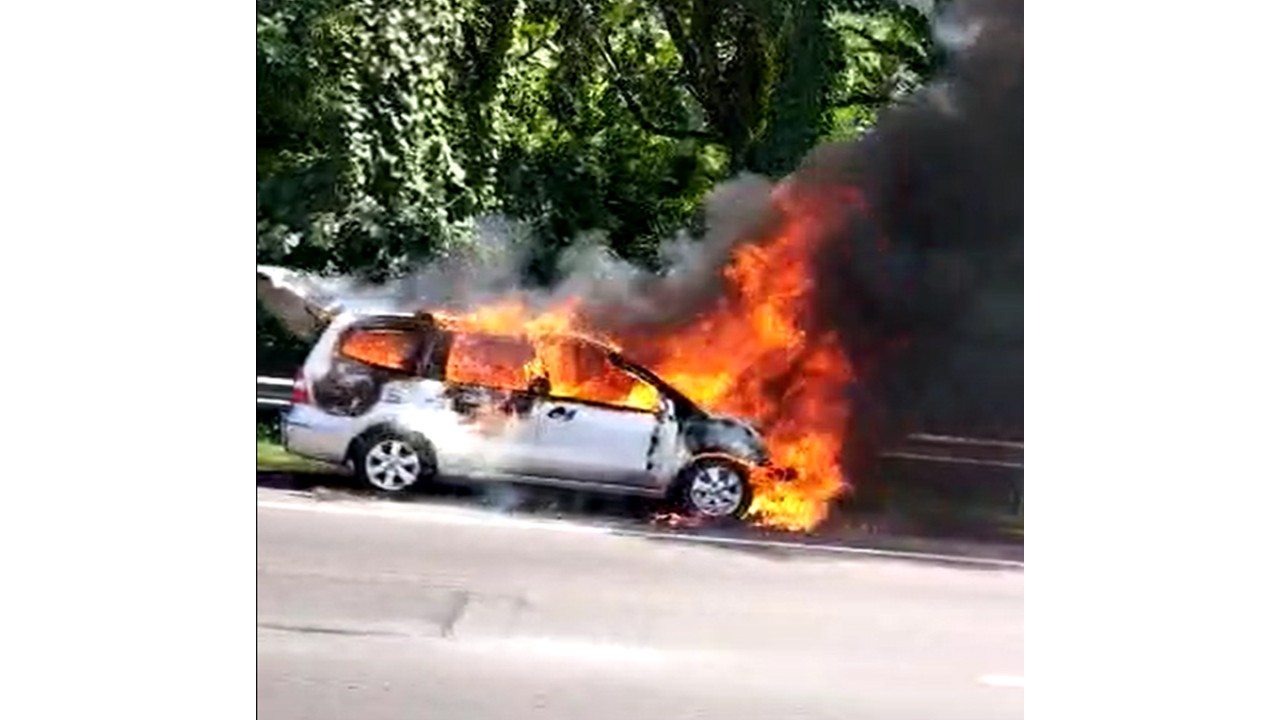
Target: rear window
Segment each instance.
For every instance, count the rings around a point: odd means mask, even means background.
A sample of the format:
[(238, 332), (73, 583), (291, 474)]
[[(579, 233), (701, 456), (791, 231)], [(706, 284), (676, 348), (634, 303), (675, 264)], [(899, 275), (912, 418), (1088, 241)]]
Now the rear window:
[(380, 329), (356, 329), (345, 335), (338, 350), (339, 355), (371, 366), (403, 372), (413, 372), (414, 352), (418, 338), (417, 333), (408, 330), (379, 328)]
[(535, 353), (531, 345), (519, 338), (502, 336), (475, 334), (457, 334), (454, 338), (445, 371), (445, 380), (455, 383), (480, 385), (510, 390), (524, 390), (538, 373)]

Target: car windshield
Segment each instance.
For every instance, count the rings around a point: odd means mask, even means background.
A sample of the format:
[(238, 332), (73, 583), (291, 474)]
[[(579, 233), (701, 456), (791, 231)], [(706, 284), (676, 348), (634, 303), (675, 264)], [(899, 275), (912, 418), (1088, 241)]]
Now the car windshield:
[(689, 398), (650, 370), (627, 359), (616, 352), (609, 352), (608, 357), (610, 363), (654, 387), (660, 394), (665, 396), (675, 403), (678, 415), (688, 417), (703, 417), (707, 413)]

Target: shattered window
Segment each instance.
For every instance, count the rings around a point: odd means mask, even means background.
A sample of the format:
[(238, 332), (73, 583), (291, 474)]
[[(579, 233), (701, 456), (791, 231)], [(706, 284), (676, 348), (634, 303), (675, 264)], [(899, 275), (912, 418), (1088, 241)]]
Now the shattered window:
[(365, 329), (351, 331), (343, 340), (339, 350), (340, 355), (372, 366), (406, 372), (412, 372), (413, 354), (417, 339), (416, 334), (410, 331), (393, 329)]
[(446, 380), (455, 383), (479, 385), (510, 390), (522, 390), (527, 388), (531, 380), (539, 374), (533, 348), (520, 338), (475, 334), (458, 334), (455, 338), (450, 352), (445, 374)]
[(538, 343), (538, 356), (547, 370), (555, 396), (649, 411), (657, 409), (658, 395), (654, 388), (613, 365), (603, 350), (592, 345), (567, 339), (548, 339)]

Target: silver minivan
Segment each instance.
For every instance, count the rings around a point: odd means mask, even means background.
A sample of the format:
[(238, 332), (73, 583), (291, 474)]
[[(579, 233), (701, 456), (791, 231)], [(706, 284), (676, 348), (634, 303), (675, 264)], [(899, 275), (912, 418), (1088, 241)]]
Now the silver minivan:
[[(428, 313), (411, 314), (342, 312), (320, 334), (296, 378), (290, 406), (282, 418), (283, 437), (288, 451), (307, 457), (351, 466), (358, 479), (382, 493), (403, 493), (438, 476), (472, 481), (528, 483), (586, 490), (669, 498), (690, 514), (709, 519), (742, 518), (751, 505), (751, 470), (769, 462), (761, 435), (744, 420), (710, 414), (646, 368), (631, 362), (603, 342), (572, 335), (527, 337), (467, 329)], [(550, 368), (539, 361), (551, 343), (559, 360)]]

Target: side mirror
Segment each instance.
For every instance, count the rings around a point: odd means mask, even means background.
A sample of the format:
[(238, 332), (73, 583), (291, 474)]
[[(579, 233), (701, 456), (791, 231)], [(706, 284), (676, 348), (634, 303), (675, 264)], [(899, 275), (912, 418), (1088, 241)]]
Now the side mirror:
[(537, 377), (530, 382), (527, 389), (528, 394), (535, 397), (545, 397), (551, 394), (551, 382), (545, 377)]

